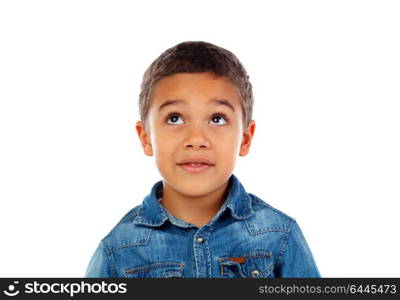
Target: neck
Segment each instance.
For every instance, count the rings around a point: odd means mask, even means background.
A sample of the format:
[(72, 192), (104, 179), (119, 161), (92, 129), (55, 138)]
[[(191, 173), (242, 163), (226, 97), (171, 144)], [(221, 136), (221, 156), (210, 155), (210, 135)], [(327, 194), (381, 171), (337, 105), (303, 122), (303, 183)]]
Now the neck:
[(198, 227), (208, 224), (218, 211), (223, 204), (226, 198), (228, 190), (228, 181), (219, 188), (205, 195), (193, 197), (183, 194), (164, 183), (163, 188), (163, 195), (160, 203), (175, 217), (181, 220), (195, 225)]

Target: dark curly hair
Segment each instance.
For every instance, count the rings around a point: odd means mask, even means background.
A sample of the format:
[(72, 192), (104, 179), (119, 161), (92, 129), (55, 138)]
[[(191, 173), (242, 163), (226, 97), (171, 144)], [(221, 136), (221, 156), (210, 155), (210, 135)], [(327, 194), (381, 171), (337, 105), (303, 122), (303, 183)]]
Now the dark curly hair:
[(141, 121), (143, 122), (146, 129), (147, 117), (150, 104), (152, 90), (157, 81), (166, 76), (178, 73), (212, 72), (216, 76), (223, 76), (229, 79), (239, 90), (242, 100), (243, 128), (247, 128), (252, 118), (253, 104), (254, 102), (251, 83), (244, 67), (236, 56), (231, 52), (223, 48), (207, 42), (201, 41), (187, 41), (178, 44), (166, 50), (155, 60), (151, 64), (145, 72), (143, 76), (139, 98), (139, 109)]

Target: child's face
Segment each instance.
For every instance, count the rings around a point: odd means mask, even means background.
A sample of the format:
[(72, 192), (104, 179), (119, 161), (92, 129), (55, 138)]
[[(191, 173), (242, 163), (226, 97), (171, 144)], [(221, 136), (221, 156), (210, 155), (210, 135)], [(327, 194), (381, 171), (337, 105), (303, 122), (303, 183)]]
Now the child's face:
[[(244, 156), (248, 154), (256, 123), (252, 120), (249, 127), (243, 130), (241, 100), (239, 92), (231, 82), (223, 77), (214, 77), (209, 73), (178, 73), (163, 78), (154, 85), (148, 116), (149, 133), (145, 132), (142, 121), (137, 121), (136, 128), (145, 153), (150, 156), (155, 155), (156, 164), (165, 183), (187, 196), (198, 196), (207, 194), (222, 186), (233, 172), (237, 156)], [(193, 158), (207, 159), (215, 164), (200, 172), (193, 173), (186, 170), (178, 164), (184, 160)], [(227, 105), (220, 105), (212, 99), (226, 100), (232, 108)], [(168, 100), (179, 100), (183, 101), (163, 106)]]

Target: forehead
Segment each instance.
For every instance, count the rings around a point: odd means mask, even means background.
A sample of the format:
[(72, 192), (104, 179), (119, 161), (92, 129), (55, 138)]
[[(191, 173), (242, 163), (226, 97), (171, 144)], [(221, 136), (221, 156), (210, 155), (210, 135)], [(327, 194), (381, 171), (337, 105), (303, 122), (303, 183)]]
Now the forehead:
[(152, 106), (158, 110), (164, 107), (166, 103), (170, 103), (179, 105), (188, 104), (195, 104), (199, 105), (204, 104), (222, 104), (227, 107), (231, 106), (234, 111), (236, 107), (241, 107), (241, 98), (238, 88), (227, 78), (221, 76), (217, 77), (207, 71), (202, 73), (178, 73), (164, 77), (157, 82), (153, 88), (151, 100)]

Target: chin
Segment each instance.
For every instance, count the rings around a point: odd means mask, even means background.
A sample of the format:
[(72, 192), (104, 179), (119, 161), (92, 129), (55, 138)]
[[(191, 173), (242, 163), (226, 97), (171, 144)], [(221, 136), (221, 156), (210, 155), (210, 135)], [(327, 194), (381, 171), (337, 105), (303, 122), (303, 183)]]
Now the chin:
[(177, 182), (177, 186), (181, 189), (186, 191), (185, 195), (186, 194), (196, 194), (203, 193), (210, 189), (212, 189), (212, 187), (209, 183), (204, 180), (179, 180), (181, 181)]
[(169, 183), (172, 184), (174, 189), (178, 191), (180, 193), (190, 197), (197, 197), (206, 195), (215, 189), (213, 185), (204, 180), (192, 180), (178, 179), (171, 182)]

